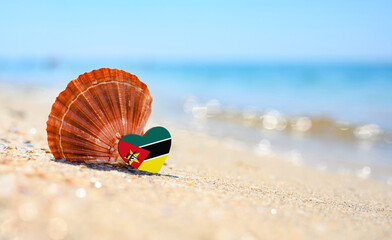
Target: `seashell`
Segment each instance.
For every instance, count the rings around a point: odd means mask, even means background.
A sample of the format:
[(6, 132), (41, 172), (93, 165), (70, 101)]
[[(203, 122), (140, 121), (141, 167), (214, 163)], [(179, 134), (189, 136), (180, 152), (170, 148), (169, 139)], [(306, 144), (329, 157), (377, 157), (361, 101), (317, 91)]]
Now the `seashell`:
[(91, 72), (82, 74), (76, 79), (71, 81), (68, 85), (65, 90), (60, 93), (53, 105), (47, 123), (47, 134), (48, 144), (55, 159), (65, 159), (71, 161), (79, 161), (99, 163), (107, 163), (115, 165), (127, 165), (122, 159), (118, 152), (118, 142), (124, 136), (130, 134), (135, 134), (142, 135), (147, 121), (151, 113), (151, 108), (152, 98), (146, 84), (140, 81), (136, 76), (121, 70), (114, 69), (102, 68)]

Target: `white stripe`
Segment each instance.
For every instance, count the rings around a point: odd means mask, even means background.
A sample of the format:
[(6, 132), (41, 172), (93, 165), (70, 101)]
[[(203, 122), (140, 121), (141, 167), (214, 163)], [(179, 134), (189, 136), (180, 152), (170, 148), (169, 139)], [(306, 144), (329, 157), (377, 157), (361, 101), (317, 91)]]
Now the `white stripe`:
[(169, 139), (171, 139), (171, 137), (170, 137), (166, 139), (165, 139), (155, 142), (151, 143), (141, 146), (139, 146), (139, 148), (143, 148), (143, 147), (155, 144), (160, 142), (165, 141)]
[(143, 161), (142, 163), (145, 162), (158, 158), (164, 156), (168, 155), (168, 153), (163, 155), (162, 155), (149, 159)]

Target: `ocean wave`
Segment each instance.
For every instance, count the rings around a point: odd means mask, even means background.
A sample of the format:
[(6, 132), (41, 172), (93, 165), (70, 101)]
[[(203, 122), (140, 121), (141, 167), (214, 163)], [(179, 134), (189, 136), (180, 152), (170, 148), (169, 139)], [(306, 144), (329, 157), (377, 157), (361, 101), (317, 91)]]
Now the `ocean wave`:
[(273, 109), (262, 111), (255, 108), (239, 108), (223, 105), (217, 100), (211, 100), (201, 104), (195, 97), (189, 97), (184, 104), (184, 111), (190, 114), (196, 119), (216, 119), (224, 121), (228, 121), (257, 129), (284, 132), (288, 134), (309, 136), (327, 138), (335, 138), (346, 141), (367, 141), (392, 143), (392, 134), (374, 123), (362, 124), (351, 123), (347, 121), (342, 121), (336, 120), (330, 117), (318, 116), (304, 116), (286, 115), (277, 110)]

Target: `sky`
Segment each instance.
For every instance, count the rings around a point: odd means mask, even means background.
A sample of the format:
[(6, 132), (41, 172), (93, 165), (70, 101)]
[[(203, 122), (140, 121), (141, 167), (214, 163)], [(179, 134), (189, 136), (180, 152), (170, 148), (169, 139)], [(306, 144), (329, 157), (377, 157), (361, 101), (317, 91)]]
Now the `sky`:
[(69, 0), (59, 1), (9, 1), (0, 0), (0, 57), (43, 57), (52, 56), (70, 58), (108, 57), (113, 58), (194, 60), (295, 60), (378, 61), (392, 61), (392, 0), (351, 0), (307, 1), (303, 0), (281, 1), (162, 1), (100, 1), (96, 0), (74, 1)]

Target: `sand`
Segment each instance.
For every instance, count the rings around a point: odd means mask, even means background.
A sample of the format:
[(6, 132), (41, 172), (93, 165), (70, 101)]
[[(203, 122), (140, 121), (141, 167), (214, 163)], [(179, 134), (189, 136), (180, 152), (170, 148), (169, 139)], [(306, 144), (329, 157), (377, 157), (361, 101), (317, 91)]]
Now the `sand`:
[[(173, 144), (170, 155), (159, 174), (149, 174), (130, 169), (105, 165), (73, 164), (62, 161), (54, 161), (46, 142), (46, 120), (57, 91), (38, 89), (12, 89), (7, 86), (0, 86), (0, 239), (238, 239), (392, 239), (392, 186), (374, 180), (342, 175), (300, 166), (273, 155), (259, 156), (245, 147), (227, 139), (217, 139), (204, 134), (188, 131), (169, 124), (165, 125), (173, 134)], [(153, 119), (149, 127), (160, 124), (159, 119)]]

